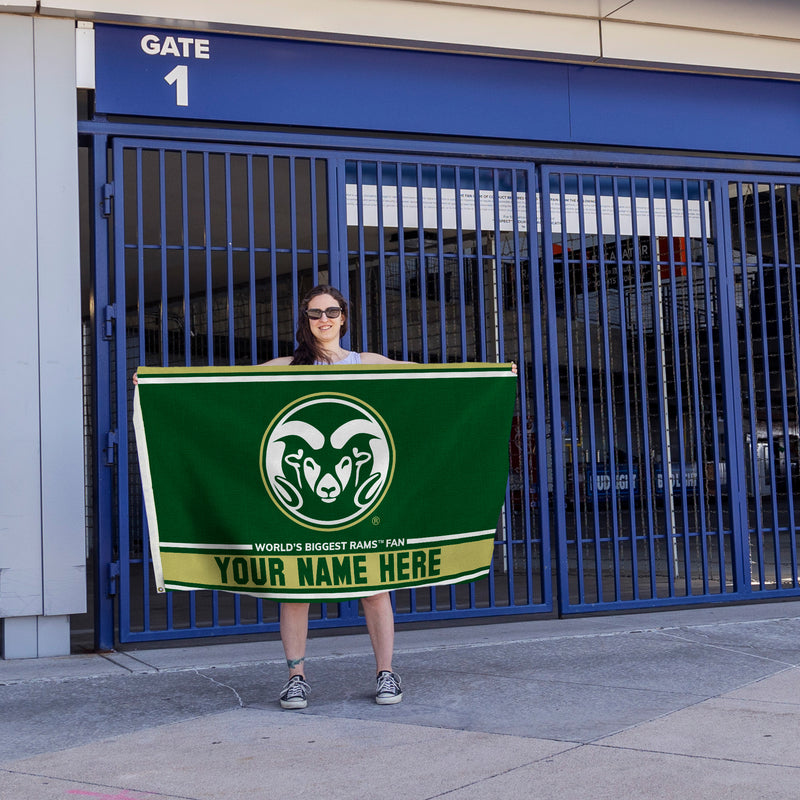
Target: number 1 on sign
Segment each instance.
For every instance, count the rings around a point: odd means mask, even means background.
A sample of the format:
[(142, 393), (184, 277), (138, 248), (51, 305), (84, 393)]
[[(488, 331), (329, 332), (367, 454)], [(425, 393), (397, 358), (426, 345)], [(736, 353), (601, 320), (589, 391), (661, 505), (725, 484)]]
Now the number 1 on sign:
[(176, 67), (163, 78), (170, 85), (176, 84), (176, 104), (179, 106), (188, 106), (188, 67), (185, 65), (180, 65)]

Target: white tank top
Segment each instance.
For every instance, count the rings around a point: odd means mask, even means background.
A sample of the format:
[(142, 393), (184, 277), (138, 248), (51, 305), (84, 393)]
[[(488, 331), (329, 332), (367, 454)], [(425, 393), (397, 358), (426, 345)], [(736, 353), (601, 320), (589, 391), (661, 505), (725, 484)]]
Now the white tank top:
[[(339, 361), (334, 362), (330, 365), (342, 365), (359, 364), (361, 363), (360, 354), (354, 351), (350, 351), (347, 356), (343, 359)], [(321, 365), (325, 362), (316, 361), (315, 364), (317, 365)]]

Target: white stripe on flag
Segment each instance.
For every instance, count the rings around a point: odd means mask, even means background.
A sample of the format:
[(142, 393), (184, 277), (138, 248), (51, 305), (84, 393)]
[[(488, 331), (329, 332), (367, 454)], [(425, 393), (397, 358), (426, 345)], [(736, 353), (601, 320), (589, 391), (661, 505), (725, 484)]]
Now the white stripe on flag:
[[(161, 548), (204, 550), (218, 550), (222, 551), (231, 550), (253, 551), (255, 545), (249, 544), (207, 544), (172, 542), (160, 542)], [(410, 545), (415, 544), (421, 544), (433, 542), (457, 540), (491, 535), (495, 533), (495, 528), (486, 530), (446, 535), (432, 537), (410, 538), (406, 540), (406, 544)]]
[(516, 377), (511, 370), (503, 371), (469, 372), (435, 372), (418, 374), (401, 372), (353, 374), (325, 374), (323, 378), (318, 374), (282, 375), (192, 376), (180, 377), (138, 376), (138, 382), (146, 385), (175, 384), (231, 383), (271, 382), (342, 381), (348, 381), (447, 378), (459, 378)]

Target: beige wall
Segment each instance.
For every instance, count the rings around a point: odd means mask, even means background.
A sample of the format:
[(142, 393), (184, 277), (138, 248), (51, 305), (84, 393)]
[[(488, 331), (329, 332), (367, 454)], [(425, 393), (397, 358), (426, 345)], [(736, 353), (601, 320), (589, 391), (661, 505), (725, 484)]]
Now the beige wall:
[[(197, 27), (214, 30), (473, 52), (669, 69), (680, 69), (800, 79), (800, 1), (791, 0), (619, 0), (377, 0), (239, 0), (235, 3), (221, 3), (216, 0), (86, 0), (79, 7), (68, 0), (41, 0), (39, 14), (183, 28)], [(34, 3), (0, 3), (0, 9), (33, 14)]]

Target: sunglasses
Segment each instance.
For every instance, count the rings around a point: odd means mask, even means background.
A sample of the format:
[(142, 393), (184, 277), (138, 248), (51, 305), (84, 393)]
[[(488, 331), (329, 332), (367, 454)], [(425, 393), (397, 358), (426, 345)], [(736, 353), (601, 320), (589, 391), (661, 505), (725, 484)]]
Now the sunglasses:
[(338, 306), (333, 306), (325, 309), (311, 308), (306, 309), (305, 312), (306, 316), (310, 319), (318, 320), (324, 315), (330, 319), (335, 319), (339, 317), (343, 310)]

